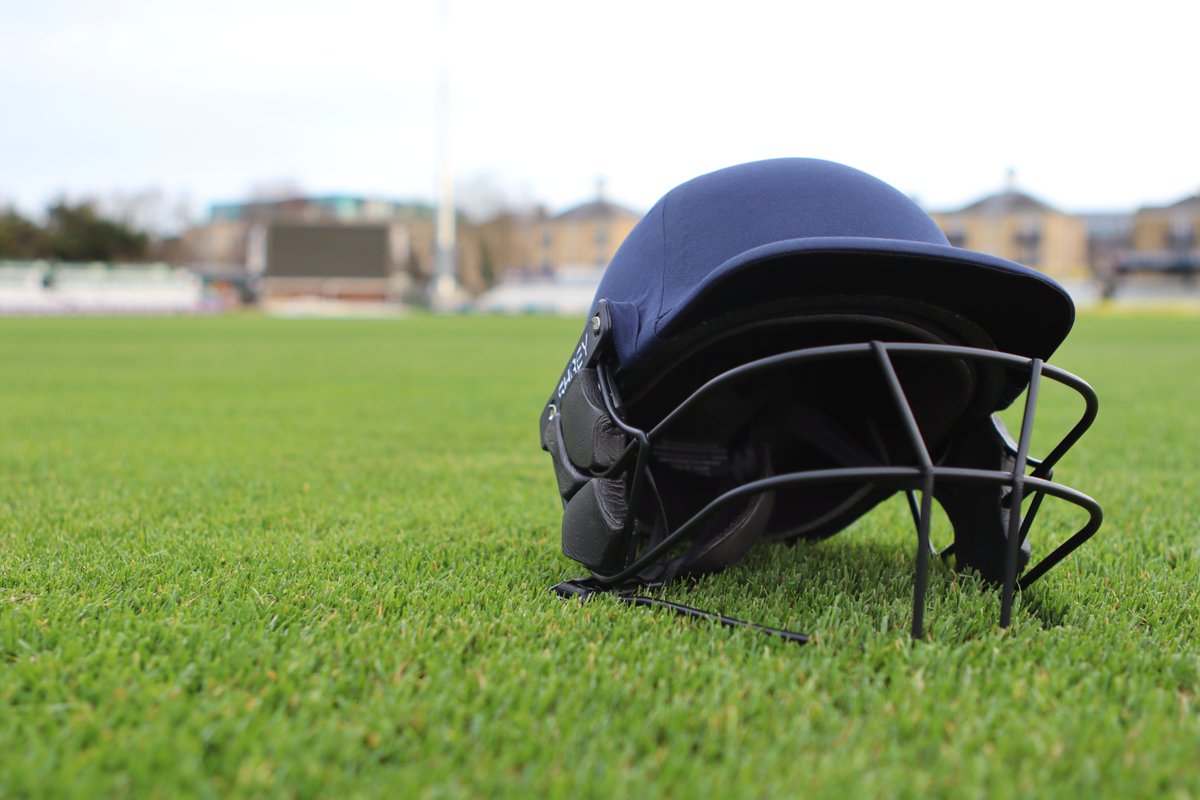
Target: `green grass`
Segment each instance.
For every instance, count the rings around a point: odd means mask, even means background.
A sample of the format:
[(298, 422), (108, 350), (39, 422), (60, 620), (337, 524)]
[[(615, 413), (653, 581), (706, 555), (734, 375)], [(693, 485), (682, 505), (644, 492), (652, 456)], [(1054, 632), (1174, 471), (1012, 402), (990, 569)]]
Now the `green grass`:
[[(664, 596), (754, 620), (815, 633), (817, 644), (801, 648), (601, 600), (584, 606), (555, 600), (546, 587), (581, 571), (558, 552), (559, 510), (547, 456), (538, 449), (535, 419), (581, 327), (576, 320), (418, 317), (394, 321), (285, 321), (256, 318), (0, 320), (0, 796), (628, 796), (1117, 796), (1200, 796), (1200, 486), (1200, 317), (1087, 316), (1054, 362), (1089, 379), (1101, 395), (1101, 420), (1059, 470), (1059, 478), (1101, 499), (1108, 517), (1099, 535), (1020, 599), (1011, 630), (996, 628), (997, 594), (942, 568), (931, 579), (927, 642), (909, 642), (912, 533), (903, 504), (893, 502), (819, 547), (759, 548), (740, 567)], [(1065, 536), (1078, 517), (1049, 504), (1035, 537)], [(1049, 393), (1039, 419), (1056, 424), (1078, 410), (1070, 397)]]

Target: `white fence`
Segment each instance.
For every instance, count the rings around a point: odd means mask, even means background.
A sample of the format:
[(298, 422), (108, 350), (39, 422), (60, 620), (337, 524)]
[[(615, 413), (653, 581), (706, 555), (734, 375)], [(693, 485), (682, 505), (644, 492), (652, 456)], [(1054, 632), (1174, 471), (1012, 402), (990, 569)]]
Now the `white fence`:
[(566, 315), (583, 315), (589, 311), (603, 273), (603, 269), (587, 268), (566, 268), (553, 274), (518, 277), (504, 280), (478, 298), (475, 304), (476, 310), (492, 313), (522, 314), (527, 313), (552, 313)]
[(145, 265), (53, 264), (46, 262), (0, 262), (0, 314), (160, 314), (195, 313), (205, 309), (205, 300), (201, 278), (187, 271), (162, 264)]

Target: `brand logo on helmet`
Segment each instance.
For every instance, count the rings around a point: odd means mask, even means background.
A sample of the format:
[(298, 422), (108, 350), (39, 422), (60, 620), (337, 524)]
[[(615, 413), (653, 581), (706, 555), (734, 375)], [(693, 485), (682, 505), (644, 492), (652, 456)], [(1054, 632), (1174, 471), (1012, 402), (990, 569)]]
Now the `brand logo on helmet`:
[(561, 401), (574, 378), (586, 366), (587, 354), (586, 336), (580, 341), (565, 370), (559, 382), (556, 394), (557, 399)]

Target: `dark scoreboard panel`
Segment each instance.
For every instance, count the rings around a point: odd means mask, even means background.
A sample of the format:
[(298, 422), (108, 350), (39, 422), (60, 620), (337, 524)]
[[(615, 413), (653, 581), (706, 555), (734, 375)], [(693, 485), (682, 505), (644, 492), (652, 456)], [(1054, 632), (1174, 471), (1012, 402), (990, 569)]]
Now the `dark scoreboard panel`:
[(387, 278), (391, 274), (388, 227), (381, 225), (340, 225), (334, 224), (312, 225), (277, 224), (269, 226), (267, 240), (266, 276), (271, 277), (294, 278)]

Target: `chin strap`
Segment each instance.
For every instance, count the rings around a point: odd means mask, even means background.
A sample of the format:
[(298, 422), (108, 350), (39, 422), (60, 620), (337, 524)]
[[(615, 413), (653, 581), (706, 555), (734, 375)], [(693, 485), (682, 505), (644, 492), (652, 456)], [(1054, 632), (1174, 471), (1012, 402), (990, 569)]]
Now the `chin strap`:
[(598, 594), (607, 594), (626, 604), (637, 606), (666, 608), (680, 615), (691, 619), (715, 622), (727, 628), (745, 628), (801, 645), (809, 643), (810, 637), (806, 634), (774, 628), (679, 604), (647, 596), (634, 594), (631, 588), (621, 589), (604, 586), (593, 579), (582, 578), (559, 583), (550, 589), (563, 600), (576, 598), (583, 602)]

